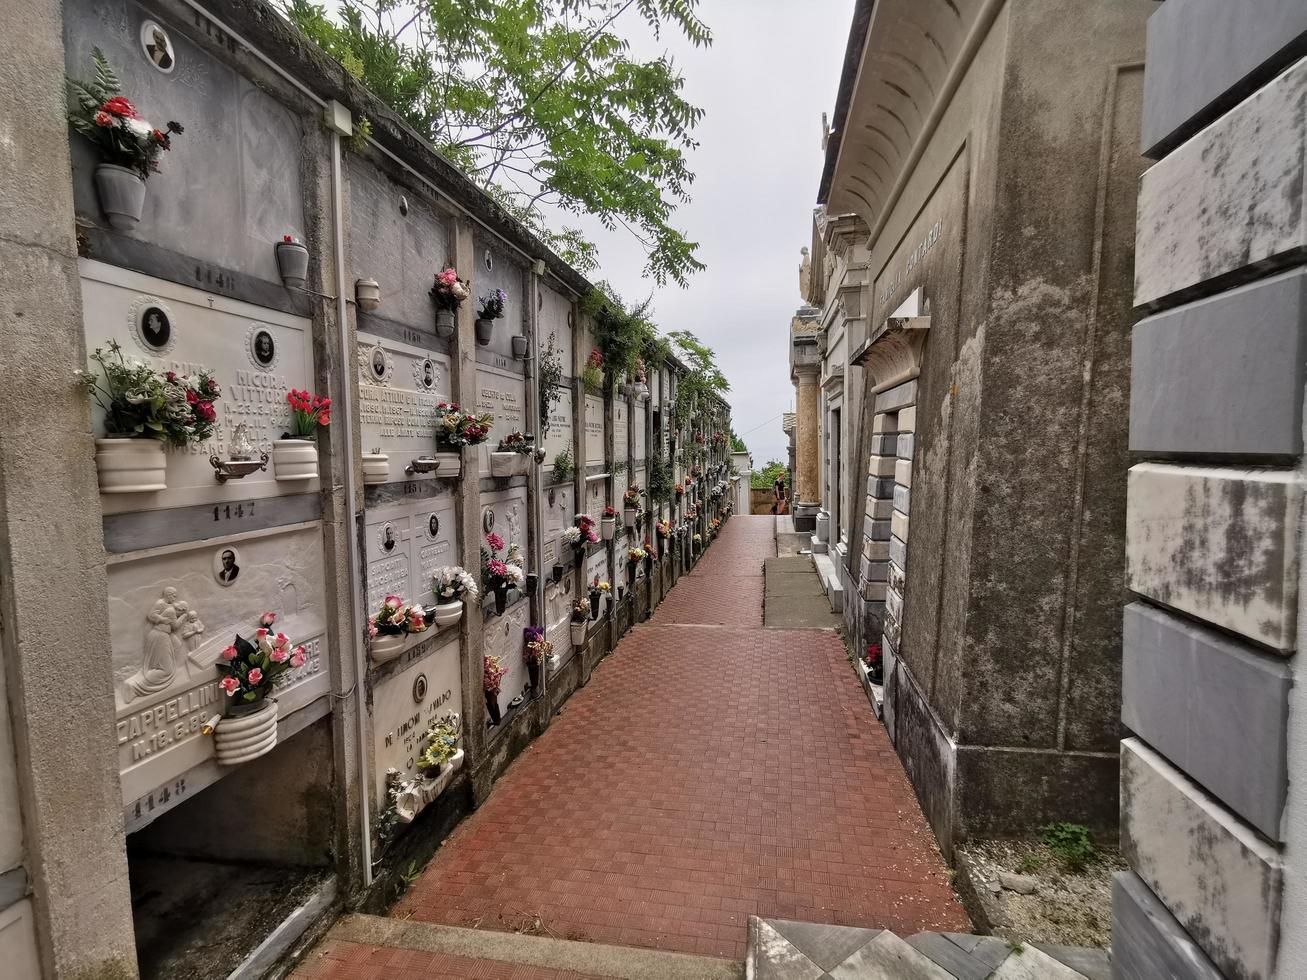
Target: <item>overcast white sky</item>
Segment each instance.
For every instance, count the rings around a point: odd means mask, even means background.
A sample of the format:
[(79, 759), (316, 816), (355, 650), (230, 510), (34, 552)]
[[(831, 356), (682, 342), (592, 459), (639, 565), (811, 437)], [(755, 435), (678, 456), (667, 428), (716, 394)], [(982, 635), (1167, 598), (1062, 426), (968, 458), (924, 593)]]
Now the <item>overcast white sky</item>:
[[(786, 456), (778, 415), (793, 408), (794, 392), (787, 365), (788, 321), (801, 302), (798, 290), (799, 249), (811, 241), (811, 218), (822, 167), (821, 112), (832, 113), (854, 0), (704, 0), (699, 11), (715, 35), (712, 47), (696, 50), (682, 38), (666, 32), (657, 46), (648, 38), (632, 38), (637, 53), (668, 51), (683, 70), (687, 98), (706, 112), (696, 132), (700, 145), (689, 161), (696, 176), (692, 202), (676, 212), (674, 223), (700, 244), (699, 258), (709, 267), (693, 278), (687, 290), (671, 285), (655, 291), (655, 318), (663, 330), (689, 329), (714, 348), (729, 380), (734, 426), (749, 446), (757, 466)], [(644, 257), (639, 245), (625, 231), (607, 233), (594, 222), (582, 225), (600, 245), (601, 274), (627, 300), (648, 296), (654, 284), (641, 278)], [(641, 26), (638, 16), (627, 13), (630, 32)]]

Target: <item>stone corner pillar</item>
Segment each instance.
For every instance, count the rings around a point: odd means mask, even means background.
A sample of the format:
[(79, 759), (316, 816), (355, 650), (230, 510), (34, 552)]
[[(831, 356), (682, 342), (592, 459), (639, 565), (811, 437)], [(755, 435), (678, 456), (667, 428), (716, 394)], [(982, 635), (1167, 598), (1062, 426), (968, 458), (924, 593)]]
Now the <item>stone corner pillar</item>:
[(794, 518), (796, 530), (805, 531), (815, 530), (816, 514), (820, 507), (820, 483), (819, 460), (820, 453), (819, 366), (815, 364), (794, 366), (793, 375), (797, 390), (796, 407), (797, 420), (796, 431), (796, 454), (794, 480)]

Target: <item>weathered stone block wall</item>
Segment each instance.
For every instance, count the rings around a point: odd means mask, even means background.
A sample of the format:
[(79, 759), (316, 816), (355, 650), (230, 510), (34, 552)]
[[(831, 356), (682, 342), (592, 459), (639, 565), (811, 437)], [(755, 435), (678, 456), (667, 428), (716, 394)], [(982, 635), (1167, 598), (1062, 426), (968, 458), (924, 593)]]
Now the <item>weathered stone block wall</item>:
[(1114, 896), (1114, 976), (1291, 977), (1307, 972), (1307, 860), (1307, 809), (1299, 785), (1307, 768), (1307, 739), (1297, 687), (1301, 628), (1303, 338), (1307, 333), (1303, 286), (1307, 220), (1303, 198), (1307, 63), (1299, 60), (1307, 36), (1307, 7), (1265, 0), (1238, 8), (1211, 0), (1169, 0), (1150, 18), (1142, 142), (1155, 163), (1140, 180), (1134, 300), (1144, 318), (1134, 327), (1129, 446), (1137, 461), (1130, 471), (1126, 527), (1127, 585), (1139, 598), (1124, 611), (1122, 720), (1133, 736), (1121, 744), (1122, 850), (1132, 869), (1119, 875)]

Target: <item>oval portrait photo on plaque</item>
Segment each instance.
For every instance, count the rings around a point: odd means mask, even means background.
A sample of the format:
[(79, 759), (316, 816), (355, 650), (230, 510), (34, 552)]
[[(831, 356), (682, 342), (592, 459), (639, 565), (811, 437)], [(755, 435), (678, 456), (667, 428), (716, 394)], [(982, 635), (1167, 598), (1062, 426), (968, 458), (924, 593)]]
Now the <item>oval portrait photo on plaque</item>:
[(240, 574), (240, 558), (239, 551), (234, 547), (227, 546), (219, 549), (213, 554), (212, 565), (213, 575), (217, 582), (225, 588), (235, 584)]
[(267, 370), (272, 368), (277, 358), (276, 342), (270, 329), (263, 325), (257, 324), (251, 329), (249, 341), (249, 351), (251, 358), (257, 367)]
[(133, 336), (142, 350), (148, 354), (156, 356), (166, 353), (173, 347), (176, 338), (172, 311), (162, 300), (153, 296), (141, 296), (131, 304), (129, 309), (130, 325)]

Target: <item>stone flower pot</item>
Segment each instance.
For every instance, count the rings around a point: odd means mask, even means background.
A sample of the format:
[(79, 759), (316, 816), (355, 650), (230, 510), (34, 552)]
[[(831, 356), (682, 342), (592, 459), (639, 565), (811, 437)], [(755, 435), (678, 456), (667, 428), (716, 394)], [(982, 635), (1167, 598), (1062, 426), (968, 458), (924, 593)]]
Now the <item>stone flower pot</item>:
[(373, 662), (379, 664), (388, 662), (398, 658), (404, 652), (407, 642), (407, 637), (404, 633), (396, 634), (380, 633), (371, 639), (370, 648), (370, 655)]
[(571, 642), (574, 647), (580, 647), (584, 646), (586, 638), (587, 622), (573, 622), (570, 625)]
[(446, 309), (437, 309), (435, 316), (435, 327), (438, 338), (447, 340), (452, 339), (456, 332), (456, 324), (455, 311)]
[(144, 179), (135, 171), (126, 167), (102, 162), (95, 168), (94, 179), (100, 206), (111, 227), (120, 231), (129, 231), (135, 228), (142, 214), (146, 188)]
[(355, 287), (356, 291), (356, 303), (363, 312), (370, 312), (379, 307), (381, 300), (381, 293), (379, 284), (375, 279), (361, 278), (356, 281)]
[(596, 591), (589, 594), (589, 600), (592, 620), (597, 620), (600, 609), (600, 601), (602, 596), (601, 592)]
[(463, 600), (455, 600), (451, 602), (436, 604), (432, 609), (432, 618), (439, 629), (459, 622), (462, 616), (464, 605)]
[(616, 516), (612, 517), (603, 517), (600, 522), (601, 540), (606, 541), (614, 540), (616, 530)]
[(475, 331), (476, 341), (478, 345), (483, 346), (489, 345), (493, 337), (494, 325), (494, 321), (490, 319), (484, 319), (478, 318), (475, 322)]
[(503, 478), (514, 476), (522, 472), (521, 462), (527, 458), (522, 454), (510, 451), (509, 452), (491, 451), (490, 456), (490, 472), (492, 477)]
[(288, 288), (302, 288), (306, 282), (309, 259), (309, 251), (303, 243), (282, 241), (276, 243), (275, 250), (279, 273), (284, 286)]
[(270, 752), (276, 746), (278, 713), (276, 700), (265, 698), (250, 707), (232, 705), (227, 716), (218, 723), (214, 730), (215, 753), (217, 764), (228, 766), (248, 762)]
[(514, 359), (523, 360), (527, 359), (529, 348), (529, 341), (527, 337), (522, 335), (516, 335), (511, 338), (511, 346)]
[(387, 483), (389, 476), (389, 462), (388, 455), (383, 453), (369, 453), (363, 455), (362, 460), (364, 485), (375, 485)]
[(138, 438), (105, 438), (96, 440), (96, 463), (101, 493), (124, 493), (160, 491), (166, 489), (166, 454), (164, 444), (156, 439)]
[(309, 480), (318, 477), (318, 450), (313, 440), (306, 438), (282, 438), (274, 442), (272, 454), (275, 478), (278, 482), (289, 482)]
[(624, 508), (623, 513), (623, 519), (624, 527), (631, 528), (635, 527), (638, 512), (635, 508)]

